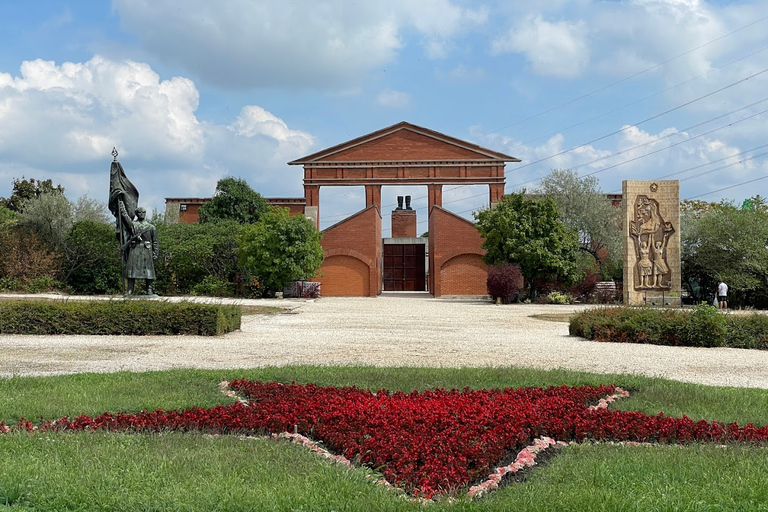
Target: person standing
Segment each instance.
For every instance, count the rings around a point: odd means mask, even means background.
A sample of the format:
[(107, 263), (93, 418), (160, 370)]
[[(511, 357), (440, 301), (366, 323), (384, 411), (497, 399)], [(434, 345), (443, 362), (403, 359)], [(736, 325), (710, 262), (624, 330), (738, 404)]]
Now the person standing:
[(727, 309), (727, 296), (728, 286), (724, 283), (722, 279), (719, 282), (717, 290), (719, 309)]

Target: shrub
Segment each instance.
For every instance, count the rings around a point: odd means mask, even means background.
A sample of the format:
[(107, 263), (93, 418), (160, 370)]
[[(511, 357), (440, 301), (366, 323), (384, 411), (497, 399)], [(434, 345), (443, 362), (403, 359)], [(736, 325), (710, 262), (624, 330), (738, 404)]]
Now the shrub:
[(191, 290), (192, 295), (201, 296), (207, 296), (224, 297), (233, 295), (233, 287), (231, 283), (217, 278), (217, 277), (208, 275), (204, 278), (202, 282), (193, 286)]
[(583, 279), (578, 283), (570, 288), (569, 293), (574, 297), (582, 301), (587, 301), (591, 299), (595, 291), (597, 283), (602, 280), (601, 276), (590, 271), (588, 271)]
[(500, 298), (502, 303), (506, 304), (511, 303), (516, 299), (523, 286), (523, 277), (519, 266), (514, 264), (505, 263), (488, 268), (487, 287), (487, 291), (494, 301)]
[(552, 304), (571, 304), (573, 301), (573, 297), (569, 294), (555, 291), (547, 294), (547, 303)]
[(647, 307), (633, 308), (628, 307), (598, 308), (587, 310), (572, 316), (569, 325), (569, 334), (599, 341), (642, 343), (650, 344), (713, 347), (723, 346), (743, 348), (768, 349), (768, 317), (761, 314), (722, 316), (715, 307), (703, 304), (691, 310), (661, 309)]
[(12, 301), (0, 302), (0, 334), (41, 334), (46, 335), (61, 334), (110, 335), (168, 335), (177, 334), (200, 335), (217, 335), (239, 329), (241, 321), (241, 308), (237, 306), (228, 306), (191, 303), (187, 302), (175, 303), (160, 301), (123, 300), (104, 301)]

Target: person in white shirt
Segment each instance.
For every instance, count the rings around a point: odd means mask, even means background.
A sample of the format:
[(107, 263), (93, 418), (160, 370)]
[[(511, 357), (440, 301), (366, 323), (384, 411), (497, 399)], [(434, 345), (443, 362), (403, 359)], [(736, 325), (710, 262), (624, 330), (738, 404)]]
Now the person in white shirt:
[(728, 286), (720, 279), (717, 290), (718, 300), (720, 310), (721, 309), (727, 309), (727, 296)]

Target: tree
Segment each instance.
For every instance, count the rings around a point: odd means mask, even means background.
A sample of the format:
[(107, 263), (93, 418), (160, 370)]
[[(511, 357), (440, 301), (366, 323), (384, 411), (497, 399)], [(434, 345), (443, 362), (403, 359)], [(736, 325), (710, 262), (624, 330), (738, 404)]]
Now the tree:
[(13, 188), (12, 195), (8, 198), (0, 198), (0, 205), (16, 212), (21, 212), (24, 208), (25, 204), (31, 199), (39, 197), (44, 194), (54, 193), (63, 195), (65, 189), (60, 185), (54, 186), (51, 179), (42, 181), (33, 179), (25, 179), (23, 176), (21, 179), (15, 178), (13, 181)]
[(322, 264), (324, 255), (320, 241), (321, 235), (312, 221), (301, 215), (290, 216), (286, 208), (274, 208), (263, 215), (257, 223), (244, 227), (238, 239), (240, 247), (240, 263), (254, 276), (258, 279), (259, 287), (263, 295), (270, 295), (277, 291), (282, 291), (290, 281), (313, 278)]
[(63, 279), (75, 293), (90, 294), (99, 294), (119, 292), (121, 288), (121, 271), (120, 248), (114, 232), (114, 226), (104, 222), (97, 222), (90, 220), (82, 220), (74, 223), (72, 228), (67, 237), (66, 249), (63, 256), (62, 269)]
[(160, 255), (156, 263), (157, 279), (156, 288), (164, 293), (193, 293), (196, 287), (205, 281), (215, 281), (222, 284), (224, 288), (233, 289), (239, 269), (238, 264), (239, 252), (237, 238), (243, 226), (232, 220), (222, 220), (218, 222), (205, 224), (175, 224), (167, 226), (163, 224), (157, 225), (160, 248)]
[(17, 220), (18, 226), (23, 230), (36, 236), (39, 241), (45, 244), (54, 251), (59, 253), (63, 251), (67, 236), (72, 227), (72, 205), (64, 195), (56, 192), (47, 192), (25, 202), (24, 207)]
[(218, 220), (234, 220), (241, 224), (251, 224), (257, 222), (270, 208), (268, 202), (258, 193), (253, 190), (244, 179), (228, 177), (220, 180), (217, 184), (215, 193), (210, 202), (200, 207), (199, 212), (201, 223), (214, 222)]
[(106, 204), (102, 201), (90, 198), (86, 195), (82, 195), (72, 206), (72, 214), (73, 222), (85, 221), (86, 220), (104, 224), (113, 223), (112, 218)]
[(752, 203), (740, 208), (727, 201), (715, 204), (709, 204), (703, 209), (684, 209), (681, 215), (681, 258), (683, 283), (695, 301), (712, 301), (719, 278), (729, 285), (729, 302), (735, 305), (744, 304), (757, 307), (768, 306), (768, 212), (754, 205), (760, 205), (760, 198), (753, 198)]
[(575, 171), (555, 169), (543, 179), (540, 186), (540, 191), (555, 201), (561, 214), (561, 218), (566, 225), (576, 230), (579, 242), (579, 249), (590, 256), (599, 267), (601, 275), (607, 278), (621, 274), (623, 250), (621, 224), (622, 213), (620, 208), (613, 206), (605, 194), (598, 189), (598, 180), (593, 176), (579, 177)]
[(506, 262), (519, 264), (523, 277), (528, 281), (530, 296), (536, 296), (536, 282), (540, 280), (558, 279), (571, 280), (577, 276), (575, 255), (579, 249), (577, 233), (560, 220), (557, 205), (552, 198), (527, 196), (524, 191), (507, 195), (501, 201), (490, 208), (474, 213), (477, 228), (485, 239), (483, 246), (487, 252), (484, 259), (487, 264), (496, 265)]

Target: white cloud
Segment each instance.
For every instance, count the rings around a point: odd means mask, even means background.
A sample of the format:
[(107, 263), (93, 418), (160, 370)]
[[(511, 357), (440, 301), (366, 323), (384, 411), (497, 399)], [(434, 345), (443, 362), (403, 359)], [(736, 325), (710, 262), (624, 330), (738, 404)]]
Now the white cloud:
[(409, 94), (401, 91), (387, 90), (382, 92), (377, 96), (376, 103), (381, 106), (392, 108), (405, 108), (409, 106), (411, 98)]
[(455, 35), (485, 23), (488, 17), (487, 8), (469, 9), (460, 7), (450, 0), (395, 0), (388, 2), (364, 2), (299, 0), (279, 1), (224, 0), (217, 2), (206, 0), (188, 0), (181, 8), (176, 0), (115, 0), (113, 4), (120, 17), (123, 30), (136, 35), (146, 48), (165, 62), (180, 66), (189, 73), (209, 83), (230, 88), (267, 87), (285, 87), (299, 89), (347, 89), (364, 80), (367, 71), (378, 68), (392, 61), (404, 45), (404, 30), (412, 30), (422, 38), (425, 50), (432, 57), (445, 56)]
[(524, 53), (534, 72), (540, 75), (558, 77), (576, 77), (586, 69), (590, 59), (589, 48), (586, 41), (587, 31), (586, 25), (583, 21), (569, 22), (546, 22), (540, 15), (530, 16), (511, 27), (506, 35), (493, 41), (492, 46), (494, 53)]
[(103, 197), (107, 192), (108, 170), (112, 147), (117, 147), (123, 165), (149, 207), (162, 209), (164, 196), (206, 196), (211, 194), (218, 179), (227, 174), (245, 178), (253, 187), (266, 195), (301, 195), (301, 170), (287, 167), (286, 162), (311, 152), (315, 143), (311, 135), (291, 128), (281, 119), (258, 106), (246, 105), (230, 126), (202, 122), (196, 117), (199, 95), (194, 82), (179, 76), (164, 81), (146, 64), (128, 61), (114, 62), (97, 56), (87, 62), (58, 64), (40, 60), (23, 62), (20, 76), (0, 75), (0, 195), (8, 195), (12, 177), (51, 178), (65, 187), (72, 196)]

